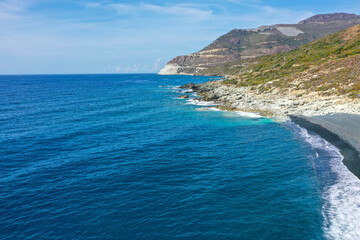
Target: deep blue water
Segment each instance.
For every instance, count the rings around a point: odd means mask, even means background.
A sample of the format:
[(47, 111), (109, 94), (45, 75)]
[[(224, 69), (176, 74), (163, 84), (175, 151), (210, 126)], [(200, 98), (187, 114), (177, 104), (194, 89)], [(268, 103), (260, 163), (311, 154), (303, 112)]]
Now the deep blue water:
[[(0, 76), (0, 239), (325, 239), (324, 202), (323, 190), (336, 178), (331, 171), (327, 161), (314, 163), (315, 149), (301, 139), (292, 124), (279, 124), (263, 118), (247, 119), (235, 113), (208, 111), (203, 107), (186, 104), (187, 100), (175, 99), (181, 94), (172, 87), (190, 82), (204, 82), (209, 78), (145, 75), (74, 75)], [(321, 155), (325, 160), (328, 153), (324, 151)]]

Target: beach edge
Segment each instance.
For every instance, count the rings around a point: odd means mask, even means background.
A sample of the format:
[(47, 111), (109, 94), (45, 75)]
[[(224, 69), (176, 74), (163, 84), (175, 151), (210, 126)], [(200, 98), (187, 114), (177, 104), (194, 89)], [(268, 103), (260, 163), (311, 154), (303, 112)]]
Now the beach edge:
[[(344, 157), (343, 162), (346, 167), (358, 178), (360, 179), (360, 152), (359, 150), (360, 142), (355, 142), (346, 135), (343, 130), (344, 130), (345, 126), (351, 130), (352, 126), (346, 125), (346, 120), (344, 124), (338, 124), (331, 120), (337, 119), (339, 115), (335, 114), (333, 115), (326, 115), (313, 117), (309, 117), (301, 115), (289, 115), (291, 121), (308, 130), (317, 134), (321, 137), (335, 146), (339, 149), (342, 156)], [(340, 115), (344, 117), (345, 113)], [(360, 115), (356, 115), (360, 119)], [(328, 124), (331, 123), (331, 125)]]

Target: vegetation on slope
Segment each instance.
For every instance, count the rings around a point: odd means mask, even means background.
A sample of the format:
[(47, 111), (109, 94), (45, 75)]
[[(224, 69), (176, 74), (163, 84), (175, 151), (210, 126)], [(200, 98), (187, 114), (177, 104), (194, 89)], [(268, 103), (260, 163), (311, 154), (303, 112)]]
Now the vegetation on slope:
[(333, 34), (300, 47), (292, 51), (258, 58), (249, 60), (242, 60), (228, 64), (214, 67), (203, 72), (203, 74), (210, 75), (231, 75), (232, 77), (224, 83), (231, 84), (235, 84), (241, 86), (254, 86), (265, 91), (280, 87), (285, 88), (302, 89), (312, 91), (318, 91), (324, 95), (346, 95), (353, 98), (360, 96), (360, 24), (341, 32)]
[(177, 69), (170, 72), (165, 71), (161, 74), (180, 74), (201, 75), (201, 71), (204, 71), (209, 68), (239, 60), (252, 58), (274, 54), (292, 50), (304, 44), (354, 26), (360, 23), (360, 16), (354, 14), (340, 13), (332, 14), (319, 14), (305, 20), (297, 24), (280, 24), (268, 26), (261, 26), (255, 29), (235, 29), (221, 36), (209, 45), (200, 51), (186, 56), (179, 56), (171, 60), (167, 65), (174, 66)]

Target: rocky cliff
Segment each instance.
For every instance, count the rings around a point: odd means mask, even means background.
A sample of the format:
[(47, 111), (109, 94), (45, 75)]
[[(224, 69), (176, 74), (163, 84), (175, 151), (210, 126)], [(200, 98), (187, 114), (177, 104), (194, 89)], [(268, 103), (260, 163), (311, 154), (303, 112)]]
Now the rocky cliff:
[(333, 14), (325, 14), (317, 15), (296, 24), (281, 24), (269, 26), (262, 26), (256, 29), (235, 29), (220, 37), (208, 46), (196, 53), (185, 56), (179, 56), (170, 61), (159, 73), (163, 75), (203, 75), (209, 68), (238, 60), (251, 59), (261, 56), (269, 55), (289, 51), (294, 49), (304, 44), (359, 24), (360, 24), (360, 16), (354, 14), (338, 13)]

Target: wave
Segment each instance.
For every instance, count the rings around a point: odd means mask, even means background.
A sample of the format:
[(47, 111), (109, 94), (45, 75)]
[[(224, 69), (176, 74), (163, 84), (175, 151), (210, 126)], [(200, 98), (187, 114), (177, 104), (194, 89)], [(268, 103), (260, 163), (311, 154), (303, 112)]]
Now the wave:
[(219, 104), (212, 101), (203, 101), (195, 99), (188, 99), (186, 103), (186, 104), (190, 105), (203, 106), (215, 106), (219, 105)]
[(243, 117), (248, 118), (262, 118), (262, 116), (260, 114), (252, 112), (236, 111), (235, 112), (235, 113)]
[(331, 161), (331, 167), (334, 172), (337, 173), (338, 178), (338, 182), (328, 188), (324, 195), (326, 202), (323, 208), (323, 213), (325, 220), (324, 229), (330, 239), (360, 239), (360, 230), (359, 226), (360, 220), (360, 182), (358, 178), (350, 172), (342, 162), (342, 158), (333, 158)]
[[(258, 118), (264, 118), (264, 117), (257, 113), (252, 112), (236, 111), (232, 111), (222, 110), (216, 107), (203, 107), (195, 109), (198, 111), (212, 111), (223, 112), (234, 113), (234, 116), (239, 116), (243, 118), (255, 119)], [(197, 105), (199, 106), (203, 106), (206, 104), (212, 104), (209, 102), (200, 102), (200, 104), (205, 104), (203, 105)]]
[(184, 89), (180, 87), (182, 86), (166, 85), (161, 85), (157, 86), (160, 88), (164, 88), (174, 91), (172, 92), (185, 93), (190, 93), (195, 94), (195, 92), (191, 89)]
[(206, 109), (209, 109), (207, 110), (214, 111), (224, 111), (219, 109), (219, 108), (214, 107), (210, 107)]
[(196, 111), (202, 111), (200, 112), (206, 111), (210, 111), (223, 112), (223, 110), (218, 109), (220, 108), (212, 107), (198, 107), (200, 108), (195, 108)]
[(195, 94), (193, 90), (191, 89), (180, 89), (179, 92), (182, 93), (194, 93)]
[(360, 239), (360, 228), (358, 225), (360, 222), (360, 180), (352, 173), (346, 167), (343, 162), (343, 157), (341, 154), (339, 149), (325, 140), (318, 135), (313, 133), (309, 133), (306, 129), (302, 128), (295, 124), (301, 138), (311, 145), (316, 152), (316, 157), (319, 158), (318, 149), (326, 150), (330, 157), (330, 167), (332, 172), (336, 174), (336, 179), (334, 183), (324, 188), (322, 193), (322, 197), (324, 202), (322, 208), (322, 213), (324, 220), (323, 230), (324, 230), (326, 239), (338, 239), (347, 240)]

